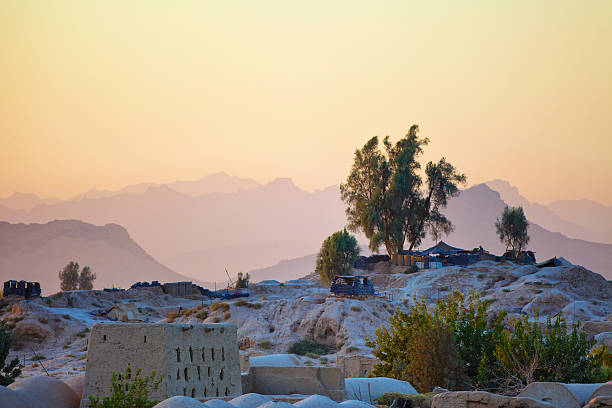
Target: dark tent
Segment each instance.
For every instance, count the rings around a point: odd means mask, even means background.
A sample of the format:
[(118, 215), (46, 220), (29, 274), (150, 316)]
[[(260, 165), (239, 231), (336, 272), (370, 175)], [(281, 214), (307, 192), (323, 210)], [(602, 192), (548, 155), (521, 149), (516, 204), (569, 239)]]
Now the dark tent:
[(449, 245), (442, 241), (434, 246), (419, 253), (420, 255), (427, 256), (438, 254), (441, 255), (454, 255), (460, 253), (464, 253), (471, 252), (460, 248), (453, 247)]

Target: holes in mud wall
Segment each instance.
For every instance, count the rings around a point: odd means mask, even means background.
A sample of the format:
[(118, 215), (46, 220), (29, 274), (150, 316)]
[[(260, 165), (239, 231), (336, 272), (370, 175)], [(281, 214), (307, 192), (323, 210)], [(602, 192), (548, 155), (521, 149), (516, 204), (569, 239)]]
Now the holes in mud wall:
[(222, 361), (225, 361), (225, 358), (224, 347), (222, 347)]
[(194, 398), (195, 396), (195, 389), (193, 388), (191, 392), (191, 398)]
[(207, 391), (208, 391), (206, 387), (204, 387), (204, 389), (203, 393), (204, 397), (207, 397)]
[(185, 381), (189, 381), (189, 378), (188, 369), (186, 366), (184, 369), (184, 377)]
[(217, 385), (216, 390), (216, 397), (219, 397), (219, 389)]
[(198, 381), (202, 380), (201, 379), (201, 375), (200, 377), (201, 371), (200, 366), (197, 366), (197, 369)]
[(181, 360), (180, 354), (180, 350), (178, 347), (176, 350), (177, 360), (177, 362), (180, 362)]
[(181, 368), (177, 369), (177, 372), (176, 379), (180, 379), (180, 369)]
[(147, 336), (144, 336), (144, 343), (147, 343)]
[(230, 391), (229, 388), (226, 388), (225, 391), (225, 395), (226, 397), (230, 395)]
[(224, 376), (224, 369), (221, 369), (220, 374), (219, 372), (219, 376), (220, 380), (223, 380)]
[(193, 351), (191, 347), (189, 348), (190, 360), (192, 363), (193, 361)]
[(208, 367), (208, 369), (207, 376), (210, 377), (211, 377), (211, 367)]
[(203, 346), (202, 351), (202, 361), (206, 361), (205, 352), (206, 349)]
[(187, 396), (187, 392), (185, 387), (183, 390), (183, 396)]
[(103, 335), (103, 342), (106, 342), (107, 340), (107, 336), (105, 335)]
[(211, 358), (213, 362), (215, 359), (215, 350), (213, 347), (211, 350)]

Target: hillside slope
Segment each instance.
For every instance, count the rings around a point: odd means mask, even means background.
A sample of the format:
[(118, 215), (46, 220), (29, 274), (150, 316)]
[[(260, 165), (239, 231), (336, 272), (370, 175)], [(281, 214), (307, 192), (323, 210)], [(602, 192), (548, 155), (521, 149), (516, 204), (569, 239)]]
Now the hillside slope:
[(46, 224), (10, 224), (6, 222), (0, 222), (0, 281), (14, 279), (40, 282), (44, 295), (59, 291), (58, 271), (70, 261), (77, 261), (81, 266), (88, 265), (97, 275), (97, 279), (94, 283), (95, 288), (111, 287), (113, 284), (120, 287), (126, 287), (137, 281), (178, 281), (191, 279), (176, 273), (158, 262), (141, 248), (130, 236), (124, 228), (115, 224), (108, 224), (104, 226), (96, 226), (79, 221), (66, 220), (50, 222)]

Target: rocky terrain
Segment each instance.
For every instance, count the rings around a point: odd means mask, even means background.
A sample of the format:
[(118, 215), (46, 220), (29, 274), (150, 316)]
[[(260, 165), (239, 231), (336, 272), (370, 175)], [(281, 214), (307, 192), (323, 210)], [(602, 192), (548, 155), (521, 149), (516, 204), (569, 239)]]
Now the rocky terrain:
[(313, 275), (287, 282), (265, 281), (250, 286), (251, 297), (217, 302), (195, 295), (187, 299), (166, 295), (159, 289), (133, 289), (118, 292), (76, 291), (62, 293), (30, 301), (8, 297), (2, 300), (0, 318), (13, 329), (17, 350), (12, 353), (24, 361), (23, 375), (26, 377), (47, 372), (62, 379), (84, 371), (88, 333), (93, 324), (106, 321), (129, 321), (198, 323), (232, 322), (237, 324), (241, 354), (253, 356), (286, 352), (291, 343), (306, 338), (330, 346), (333, 352), (324, 359), (299, 358), (300, 364), (333, 364), (337, 355), (368, 354), (369, 350), (364, 344), (366, 336), (373, 336), (376, 328), (387, 322), (389, 317), (396, 309), (405, 310), (414, 295), (424, 297), (429, 304), (456, 289), (466, 292), (474, 289), (491, 302), (491, 310), (507, 310), (510, 317), (539, 311), (541, 321), (549, 315), (560, 313), (570, 322), (581, 321), (587, 331), (602, 343), (612, 345), (612, 323), (609, 319), (612, 308), (612, 287), (602, 276), (572, 264), (540, 269), (534, 266), (484, 261), (468, 267), (448, 267), (423, 271), (408, 275), (403, 273), (406, 267), (393, 266), (388, 262), (379, 262), (369, 271), (354, 271), (369, 275), (380, 296), (364, 300), (329, 297), (327, 288)]

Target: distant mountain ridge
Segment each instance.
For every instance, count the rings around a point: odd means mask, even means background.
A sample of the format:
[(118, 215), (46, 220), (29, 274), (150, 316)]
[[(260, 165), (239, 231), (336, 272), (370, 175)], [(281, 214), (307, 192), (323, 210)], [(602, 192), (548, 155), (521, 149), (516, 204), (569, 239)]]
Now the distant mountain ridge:
[[(35, 206), (29, 212), (0, 208), (0, 219), (12, 222), (33, 222), (44, 223), (58, 219), (78, 219), (95, 225), (118, 224), (127, 229), (132, 237), (143, 249), (169, 268), (181, 274), (208, 281), (226, 281), (225, 267), (233, 277), (239, 271), (264, 269), (281, 261), (316, 253), (327, 236), (346, 225), (345, 204), (341, 201), (338, 185), (311, 192), (303, 191), (288, 178), (279, 178), (269, 183), (248, 188), (252, 183), (247, 180), (241, 190), (230, 176), (222, 174), (211, 178), (205, 184), (210, 186), (226, 182), (232, 192), (212, 192), (195, 196), (177, 191), (168, 185), (150, 185), (142, 192), (123, 193), (106, 197), (68, 201)], [(445, 240), (454, 245), (470, 248), (480, 245), (499, 254), (504, 248), (495, 234), (494, 223), (505, 205), (499, 194), (483, 183), (462, 191), (459, 196), (451, 200), (446, 211), (455, 226), (455, 232)], [(536, 250), (538, 259), (555, 256), (563, 256), (596, 272), (609, 275), (612, 270), (612, 249), (609, 245), (569, 238), (565, 230), (542, 227), (529, 209), (528, 216), (532, 224), (530, 248)], [(567, 228), (577, 226), (547, 210), (550, 219), (563, 224)], [(361, 245), (367, 242), (362, 235), (357, 235)], [(522, 199), (516, 189), (513, 200)], [(431, 243), (425, 240), (423, 247)]]
[(499, 193), (503, 201), (512, 206), (522, 206), (529, 220), (553, 232), (559, 232), (569, 237), (593, 242), (612, 243), (612, 208), (589, 200), (570, 200), (556, 201), (546, 206), (538, 203), (532, 203), (522, 196), (517, 188), (506, 181), (498, 179), (483, 183)]
[(41, 282), (43, 293), (47, 295), (58, 291), (60, 287), (58, 273), (69, 261), (76, 261), (82, 266), (89, 265), (97, 275), (94, 288), (110, 287), (114, 285), (125, 288), (137, 281), (145, 281), (158, 280), (162, 282), (192, 280), (192, 279), (176, 273), (158, 262), (135, 242), (124, 228), (115, 224), (96, 226), (75, 220), (51, 221), (45, 224), (12, 224), (0, 221), (0, 282), (11, 279)]

